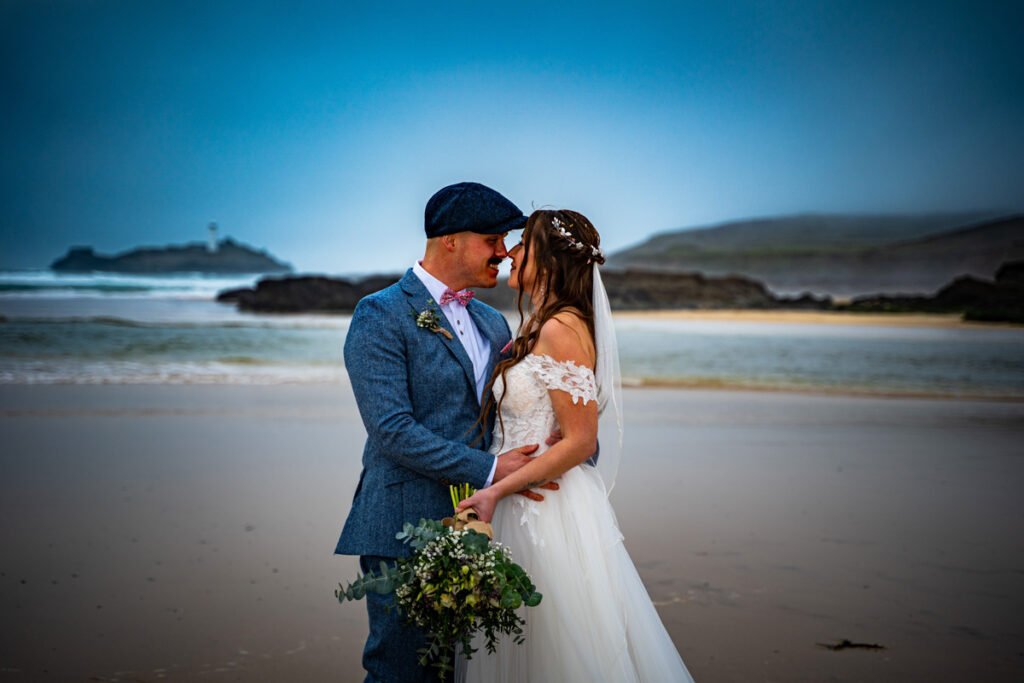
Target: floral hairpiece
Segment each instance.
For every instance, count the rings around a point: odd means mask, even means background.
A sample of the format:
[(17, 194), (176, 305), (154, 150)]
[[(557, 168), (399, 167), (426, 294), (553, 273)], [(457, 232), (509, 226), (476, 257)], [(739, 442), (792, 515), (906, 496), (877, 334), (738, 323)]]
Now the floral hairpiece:
[[(588, 248), (588, 245), (577, 239), (565, 228), (559, 217), (555, 216), (552, 219), (552, 223), (558, 235), (568, 242), (570, 247), (578, 251), (583, 252)], [(603, 258), (603, 252), (598, 246), (589, 246), (591, 256), (587, 261), (589, 263), (596, 258)]]

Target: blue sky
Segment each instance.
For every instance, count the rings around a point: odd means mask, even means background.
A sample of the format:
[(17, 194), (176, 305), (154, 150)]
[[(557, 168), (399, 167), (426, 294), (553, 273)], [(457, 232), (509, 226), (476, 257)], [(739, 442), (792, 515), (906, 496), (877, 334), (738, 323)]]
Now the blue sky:
[(1024, 210), (1024, 11), (1020, 2), (875, 2), (471, 3), (154, 2), (7, 0), (0, 5), (2, 186), (0, 267), (42, 267), (72, 244), (90, 244), (103, 251), (204, 239), (207, 222), (217, 220), (223, 233), (273, 252), (305, 271), (344, 273), (402, 269), (422, 251), (422, 207), (436, 188), (471, 179), (494, 186), (520, 205), (576, 207), (594, 220), (610, 250), (632, 244), (655, 232), (745, 217), (809, 211), (904, 212), (983, 209)]

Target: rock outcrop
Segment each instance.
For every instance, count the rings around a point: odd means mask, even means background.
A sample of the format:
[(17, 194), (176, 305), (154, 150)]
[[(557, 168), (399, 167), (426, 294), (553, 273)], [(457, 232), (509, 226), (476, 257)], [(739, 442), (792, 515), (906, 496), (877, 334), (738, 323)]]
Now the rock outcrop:
[(817, 299), (807, 296), (796, 299), (781, 299), (773, 295), (761, 282), (745, 277), (733, 275), (717, 277), (706, 276), (700, 273), (673, 273), (638, 270), (608, 271), (602, 274), (613, 310), (720, 309), (769, 309), (786, 307), (811, 308), (828, 307), (831, 301), (827, 298)]
[(236, 304), (241, 311), (269, 313), (292, 313), (315, 312), (343, 313), (351, 312), (362, 297), (391, 285), (400, 279), (401, 275), (378, 275), (359, 280), (351, 280), (321, 276), (303, 276), (261, 279), (254, 288), (243, 288), (224, 291), (218, 295), (217, 301)]
[[(776, 297), (759, 282), (738, 276), (710, 277), (692, 273), (680, 274), (634, 270), (622, 271), (608, 270), (603, 275), (614, 310), (696, 309), (705, 308), (780, 308), (823, 309), (831, 307), (831, 299), (806, 295), (793, 299)], [(286, 313), (311, 312), (351, 312), (360, 298), (396, 282), (400, 275), (381, 275), (359, 280), (313, 276), (262, 279), (256, 287), (225, 291), (218, 296), (218, 301), (235, 303), (242, 311)], [(515, 310), (516, 294), (503, 280), (495, 289), (476, 289), (478, 299), (502, 310)]]
[(869, 312), (905, 312), (964, 313), (964, 320), (1024, 323), (1024, 261), (1016, 261), (1003, 264), (996, 273), (994, 281), (983, 280), (972, 276), (960, 276), (930, 296), (900, 296), (880, 295), (854, 298), (849, 304), (838, 307), (842, 310)]

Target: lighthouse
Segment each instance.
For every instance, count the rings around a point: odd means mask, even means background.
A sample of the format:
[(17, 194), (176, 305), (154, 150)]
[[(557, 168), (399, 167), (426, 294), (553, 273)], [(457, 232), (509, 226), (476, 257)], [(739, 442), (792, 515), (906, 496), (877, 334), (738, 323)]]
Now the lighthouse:
[(216, 253), (218, 249), (217, 234), (218, 227), (216, 222), (210, 222), (208, 226), (208, 237), (207, 250), (211, 253)]

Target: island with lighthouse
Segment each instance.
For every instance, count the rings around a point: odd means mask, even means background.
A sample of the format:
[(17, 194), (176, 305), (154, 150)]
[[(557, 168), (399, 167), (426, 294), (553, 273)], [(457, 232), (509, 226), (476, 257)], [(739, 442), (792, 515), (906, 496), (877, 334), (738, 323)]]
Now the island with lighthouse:
[(74, 246), (62, 257), (54, 261), (50, 267), (54, 272), (65, 273), (107, 272), (140, 275), (162, 275), (178, 273), (225, 274), (278, 274), (292, 272), (291, 264), (280, 261), (263, 250), (258, 250), (229, 238), (217, 239), (218, 225), (211, 222), (208, 227), (208, 238), (206, 242), (194, 242), (182, 245), (169, 245), (161, 247), (141, 247), (113, 255), (98, 254), (91, 246)]

